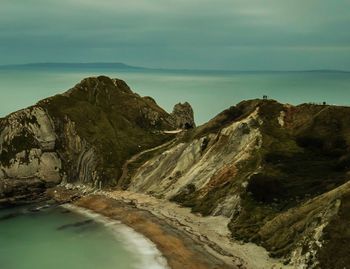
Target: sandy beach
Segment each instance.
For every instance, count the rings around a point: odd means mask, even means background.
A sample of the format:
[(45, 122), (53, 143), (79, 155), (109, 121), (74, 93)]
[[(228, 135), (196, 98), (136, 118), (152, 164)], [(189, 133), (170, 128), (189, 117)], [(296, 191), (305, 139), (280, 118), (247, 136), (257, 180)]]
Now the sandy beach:
[(193, 268), (204, 269), (246, 268), (251, 269), (266, 269), (291, 268), (284, 265), (279, 261), (269, 257), (267, 251), (263, 248), (251, 243), (242, 243), (232, 240), (227, 225), (228, 219), (221, 216), (214, 216), (205, 217), (191, 213), (190, 209), (182, 207), (174, 203), (143, 194), (124, 191), (95, 191), (91, 193), (85, 190), (85, 194), (78, 198), (81, 194), (79, 189), (68, 190), (62, 187), (58, 187), (48, 193), (57, 200), (62, 201), (69, 200), (74, 197), (73, 205), (91, 210), (109, 218), (120, 221), (146, 237), (154, 243), (166, 259), (170, 268), (175, 269)]
[(74, 204), (80, 207), (86, 208), (110, 218), (119, 220), (123, 223), (132, 228), (137, 232), (142, 234), (152, 241), (157, 247), (167, 260), (170, 268), (175, 269), (185, 268), (192, 269), (196, 268), (201, 269), (209, 268), (216, 269), (234, 268), (227, 265), (222, 261), (208, 254), (204, 247), (199, 245), (191, 238), (181, 231), (174, 228), (162, 220), (156, 217), (147, 211), (135, 208), (132, 204), (128, 204), (109, 198), (99, 195), (90, 195), (75, 202)]

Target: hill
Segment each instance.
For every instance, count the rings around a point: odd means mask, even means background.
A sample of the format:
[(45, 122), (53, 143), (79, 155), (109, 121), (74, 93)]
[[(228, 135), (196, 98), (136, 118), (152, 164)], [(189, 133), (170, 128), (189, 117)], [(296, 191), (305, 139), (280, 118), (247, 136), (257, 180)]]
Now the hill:
[(181, 142), (162, 153), (156, 155), (135, 171), (128, 189), (133, 192), (145, 193), (181, 204), (205, 216), (224, 216), (230, 219), (229, 227), (233, 238), (245, 242), (254, 242), (266, 248), (273, 257), (282, 258), (286, 264), (291, 264), (297, 268), (343, 268), (350, 263), (347, 242), (350, 232), (346, 225), (350, 220), (347, 211), (350, 194), (349, 176), (350, 166), (350, 107), (303, 104), (298, 106), (284, 105), (272, 100), (249, 100), (241, 103), (224, 111), (207, 123), (187, 133)]
[[(348, 242), (350, 238), (349, 222), (350, 188), (350, 107), (308, 104), (294, 106), (271, 100), (247, 100), (227, 109), (202, 126), (196, 127), (193, 121), (193, 111), (188, 103), (175, 105), (173, 113), (169, 114), (159, 107), (152, 98), (139, 96), (131, 91), (124, 81), (101, 76), (85, 79), (66, 93), (43, 100), (31, 107), (14, 113), (0, 120), (0, 204), (8, 204), (35, 199), (43, 195), (45, 189), (58, 184), (82, 185), (105, 190), (126, 190), (131, 193), (144, 194), (188, 207), (205, 220), (206, 216), (219, 216), (227, 220), (231, 239), (244, 243), (253, 242), (264, 247), (274, 257), (295, 268), (346, 268), (350, 262)], [(179, 133), (178, 128), (188, 129)]]
[(72, 182), (101, 188), (115, 185), (122, 173), (121, 169), (124, 162), (138, 152), (161, 144), (173, 138), (173, 135), (164, 134), (162, 130), (172, 130), (178, 127), (179, 117), (176, 113), (171, 115), (158, 106), (151, 97), (141, 97), (130, 89), (124, 81), (101, 76), (94, 78), (87, 78), (65, 93), (54, 96), (41, 101), (31, 107), (11, 114), (0, 121), (0, 152), (1, 156), (0, 171), (0, 190), (1, 196), (6, 202), (9, 196), (13, 200), (26, 199), (27, 195), (35, 197), (36, 190), (41, 191), (47, 186), (62, 182)]

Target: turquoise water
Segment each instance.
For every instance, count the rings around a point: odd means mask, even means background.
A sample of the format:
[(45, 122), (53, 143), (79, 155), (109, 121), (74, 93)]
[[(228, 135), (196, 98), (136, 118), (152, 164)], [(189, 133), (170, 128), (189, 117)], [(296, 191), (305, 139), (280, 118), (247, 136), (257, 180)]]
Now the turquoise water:
[(87, 70), (80, 72), (73, 70), (40, 71), (20, 70), (0, 70), (0, 116), (4, 116), (9, 113), (33, 104), (43, 98), (66, 91), (85, 77), (98, 75), (102, 74), (123, 79), (128, 83), (133, 90), (144, 96), (152, 96), (166, 111), (171, 111), (174, 104), (178, 102), (189, 101), (194, 109), (197, 124), (202, 124), (223, 110), (245, 99), (261, 98), (265, 94), (274, 99), (293, 104), (298, 104), (306, 102), (326, 102), (331, 104), (350, 105), (350, 73), (342, 72), (233, 72), (171, 72), (141, 71), (136, 72), (126, 71), (114, 71), (107, 70)]
[[(155, 251), (136, 237), (134, 233), (130, 232), (126, 226), (116, 223), (109, 223), (94, 215), (74, 213), (62, 208), (51, 208), (38, 212), (29, 212), (26, 207), (0, 210), (0, 269), (42, 269), (46, 268), (55, 269), (117, 269), (164, 268), (153, 260)], [(139, 252), (139, 247), (152, 250)], [(138, 241), (141, 246), (136, 246)]]

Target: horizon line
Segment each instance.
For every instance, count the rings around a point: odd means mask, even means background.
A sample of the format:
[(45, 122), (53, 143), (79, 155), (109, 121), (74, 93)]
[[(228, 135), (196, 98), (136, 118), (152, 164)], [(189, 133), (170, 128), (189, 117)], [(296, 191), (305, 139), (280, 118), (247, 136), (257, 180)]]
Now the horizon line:
[(215, 69), (179, 68), (150, 67), (131, 65), (121, 62), (106, 62), (100, 61), (102, 62), (31, 62), (27, 63), (7, 64), (0, 64), (0, 69), (8, 68), (21, 67), (33, 67), (37, 66), (38, 67), (46, 65), (70, 65), (74, 68), (74, 65), (82, 65), (81, 67), (89, 65), (96, 65), (97, 68), (99, 64), (100, 65), (105, 65), (104, 67), (113, 68), (113, 65), (119, 65), (119, 67), (127, 68), (132, 69), (138, 69), (158, 71), (181, 71), (204, 72), (329, 72), (350, 73), (350, 70), (336, 69), (323, 68), (317, 69), (287, 69), (283, 70), (267, 69), (254, 69), (250, 70), (234, 69)]

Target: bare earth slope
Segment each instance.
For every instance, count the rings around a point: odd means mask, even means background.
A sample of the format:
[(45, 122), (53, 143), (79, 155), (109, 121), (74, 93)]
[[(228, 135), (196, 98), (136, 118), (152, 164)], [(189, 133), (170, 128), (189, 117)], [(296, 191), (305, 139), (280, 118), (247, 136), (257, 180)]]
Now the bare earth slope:
[(349, 255), (345, 255), (350, 249), (345, 244), (349, 231), (346, 225), (349, 220), (346, 210), (348, 202), (348, 186), (350, 127), (350, 108), (344, 107), (322, 106), (305, 104), (298, 106), (283, 105), (271, 100), (254, 100), (243, 102), (225, 111), (206, 124), (188, 132), (179, 143), (148, 160), (135, 172), (127, 190), (144, 193), (179, 203), (203, 215), (222, 216), (228, 219), (232, 238), (246, 242), (252, 241), (266, 248), (273, 257), (282, 258), (286, 264), (290, 264), (298, 268), (341, 268), (350, 263)]

